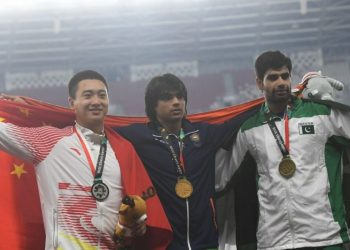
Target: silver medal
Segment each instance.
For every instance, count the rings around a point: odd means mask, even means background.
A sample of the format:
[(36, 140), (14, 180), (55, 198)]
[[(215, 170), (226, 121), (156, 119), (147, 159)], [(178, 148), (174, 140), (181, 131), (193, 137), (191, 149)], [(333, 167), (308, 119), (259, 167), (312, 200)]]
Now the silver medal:
[(104, 201), (109, 195), (109, 189), (107, 185), (102, 182), (96, 182), (98, 183), (94, 183), (91, 189), (92, 196), (98, 201)]

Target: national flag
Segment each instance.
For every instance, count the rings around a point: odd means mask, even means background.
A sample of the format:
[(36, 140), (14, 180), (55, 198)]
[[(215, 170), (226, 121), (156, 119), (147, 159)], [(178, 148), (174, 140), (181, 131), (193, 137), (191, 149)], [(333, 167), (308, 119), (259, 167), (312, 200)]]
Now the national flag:
[(300, 135), (311, 134), (315, 134), (315, 129), (313, 124), (305, 123), (300, 123), (302, 124), (298, 124), (299, 133)]
[[(33, 165), (15, 158), (3, 152), (0, 152), (0, 176), (1, 180), (0, 189), (0, 249), (23, 250), (37, 250), (44, 249), (45, 239), (40, 204)], [(0, 122), (8, 122), (23, 126), (37, 126), (50, 125), (58, 127), (63, 127), (74, 124), (75, 116), (71, 110), (66, 108), (42, 102), (28, 98), (24, 98), (30, 105), (3, 100), (0, 100)], [(251, 109), (262, 103), (263, 99), (259, 99), (250, 102), (214, 111), (190, 115), (187, 117), (192, 121), (206, 121), (210, 123), (220, 123), (226, 120)], [(142, 123), (148, 120), (144, 117), (135, 117), (107, 116), (106, 121), (106, 126), (125, 126), (134, 123)], [(132, 182), (132, 177), (129, 181)]]

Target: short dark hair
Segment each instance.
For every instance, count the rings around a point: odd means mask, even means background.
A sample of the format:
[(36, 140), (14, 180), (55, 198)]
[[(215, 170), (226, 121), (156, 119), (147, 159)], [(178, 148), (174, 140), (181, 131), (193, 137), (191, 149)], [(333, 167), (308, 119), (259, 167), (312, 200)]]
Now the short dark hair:
[(157, 121), (155, 109), (162, 94), (166, 92), (177, 92), (177, 94), (184, 98), (186, 105), (187, 103), (187, 90), (183, 82), (176, 76), (172, 74), (168, 73), (163, 75), (152, 78), (148, 84), (146, 88), (145, 97), (145, 112), (149, 119), (153, 122)]
[(267, 51), (258, 56), (258, 57), (255, 62), (255, 70), (257, 77), (261, 80), (263, 80), (265, 73), (270, 69), (279, 69), (285, 66), (287, 67), (290, 73), (291, 73), (292, 67), (292, 63), (290, 58), (284, 55), (284, 54), (277, 50), (278, 51)]
[(104, 77), (99, 73), (95, 71), (91, 70), (85, 70), (77, 73), (71, 78), (68, 85), (69, 95), (71, 98), (75, 98), (77, 89), (78, 87), (78, 83), (83, 80), (91, 79), (95, 80), (99, 80), (104, 83), (108, 91), (108, 85)]

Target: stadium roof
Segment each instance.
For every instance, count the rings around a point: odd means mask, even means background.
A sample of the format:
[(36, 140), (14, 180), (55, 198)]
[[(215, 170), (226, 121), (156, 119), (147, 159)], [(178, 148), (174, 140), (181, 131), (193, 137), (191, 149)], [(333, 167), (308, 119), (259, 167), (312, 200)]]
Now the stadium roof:
[(154, 1), (148, 4), (137, 1), (99, 1), (101, 4), (82, 4), (68, 7), (61, 5), (45, 5), (48, 1), (38, 1), (28, 9), (13, 5), (1, 10), (0, 25), (0, 73), (37, 70), (94, 68), (99, 67), (109, 67), (122, 69), (129, 65), (187, 61), (212, 62), (223, 60), (242, 62), (253, 57), (258, 53), (267, 49), (281, 49), (287, 51), (305, 51), (321, 48), (326, 58), (350, 55), (350, 0), (228, 0)]

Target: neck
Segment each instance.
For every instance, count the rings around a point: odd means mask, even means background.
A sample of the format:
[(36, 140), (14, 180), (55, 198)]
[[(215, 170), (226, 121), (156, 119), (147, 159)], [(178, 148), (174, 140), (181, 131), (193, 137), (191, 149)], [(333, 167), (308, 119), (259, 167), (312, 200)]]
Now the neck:
[(286, 109), (288, 102), (285, 102), (281, 103), (283, 102), (275, 103), (267, 102), (268, 107), (271, 113), (276, 114), (278, 114), (282, 112)]
[(161, 125), (168, 133), (179, 134), (181, 129), (181, 119), (179, 122), (163, 123), (165, 122), (161, 123)]
[(77, 122), (79, 125), (85, 128), (89, 129), (95, 133), (98, 134), (102, 135), (104, 130), (104, 126), (103, 122), (102, 124), (88, 124), (90, 125), (84, 124)]
[(99, 127), (93, 128), (88, 128), (91, 130), (95, 133), (101, 135), (103, 134), (103, 126)]

